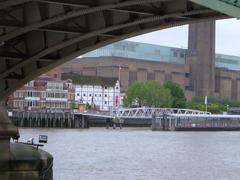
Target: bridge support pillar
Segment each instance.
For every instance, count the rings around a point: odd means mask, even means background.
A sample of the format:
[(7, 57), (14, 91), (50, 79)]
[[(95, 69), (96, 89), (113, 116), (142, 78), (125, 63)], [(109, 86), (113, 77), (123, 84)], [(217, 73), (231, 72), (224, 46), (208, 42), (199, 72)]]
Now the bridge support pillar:
[(8, 117), (8, 115), (5, 107), (3, 102), (0, 102), (0, 161), (3, 160), (9, 160), (10, 158), (10, 139), (11, 137), (15, 139), (17, 139), (19, 136), (18, 130), (10, 121)]

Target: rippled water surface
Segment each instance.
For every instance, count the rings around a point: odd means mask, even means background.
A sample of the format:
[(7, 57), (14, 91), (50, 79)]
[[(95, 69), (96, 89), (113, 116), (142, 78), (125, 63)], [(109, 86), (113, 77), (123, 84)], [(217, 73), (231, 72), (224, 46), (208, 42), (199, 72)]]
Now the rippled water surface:
[(93, 128), (85, 130), (65, 129), (20, 129), (21, 140), (26, 140), (33, 136), (37, 141), (39, 133), (48, 135), (49, 140), (47, 145), (43, 148), (54, 156), (54, 180), (77, 180), (81, 179), (86, 180), (154, 180), (164, 179), (169, 180), (240, 180), (240, 132), (153, 132), (148, 129), (127, 128), (120, 130), (107, 130), (103, 128)]

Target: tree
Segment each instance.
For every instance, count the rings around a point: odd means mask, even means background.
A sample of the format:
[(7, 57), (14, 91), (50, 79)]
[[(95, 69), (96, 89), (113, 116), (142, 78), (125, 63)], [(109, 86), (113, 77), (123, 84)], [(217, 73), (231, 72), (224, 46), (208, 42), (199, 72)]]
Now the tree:
[(162, 86), (159, 82), (155, 81), (149, 81), (145, 83), (137, 81), (135, 81), (128, 89), (126, 95), (127, 93), (127, 99), (125, 105), (130, 107), (135, 106), (142, 107), (140, 106), (159, 107), (171, 107), (172, 103), (172, 97), (170, 91)]
[(144, 83), (139, 81), (135, 81), (127, 90), (127, 94), (126, 92), (127, 98), (125, 104), (125, 106), (136, 106), (140, 107), (144, 105), (145, 104), (144, 102), (146, 94), (146, 87)]
[(179, 84), (173, 81), (167, 81), (164, 83), (164, 87), (170, 90), (170, 92), (173, 98), (173, 102), (172, 107), (175, 108), (184, 108), (186, 107), (186, 103), (187, 101), (183, 90)]
[(172, 103), (172, 99), (171, 92), (166, 88), (162, 86), (159, 82), (155, 81), (149, 81), (145, 83), (146, 87), (146, 96), (145, 94), (147, 106), (154, 107), (163, 107), (168, 108), (166, 107), (171, 107)]
[(198, 103), (200, 102), (198, 102), (191, 101), (187, 103), (187, 107), (190, 109), (198, 110), (203, 111), (205, 111), (205, 106), (204, 102)]
[[(208, 111), (212, 113), (221, 113), (225, 111), (227, 111), (227, 105), (231, 107), (235, 107), (240, 106), (240, 102), (221, 98), (219, 97), (212, 96), (208, 96)], [(205, 111), (205, 107), (204, 100), (205, 97), (195, 97), (189, 102), (188, 103), (188, 108), (200, 110)]]

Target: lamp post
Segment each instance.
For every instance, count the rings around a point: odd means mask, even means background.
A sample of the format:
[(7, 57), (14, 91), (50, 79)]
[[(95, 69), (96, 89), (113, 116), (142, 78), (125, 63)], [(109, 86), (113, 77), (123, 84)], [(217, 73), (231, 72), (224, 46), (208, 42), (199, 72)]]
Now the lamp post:
[(119, 89), (118, 102), (118, 107), (120, 107), (120, 96), (121, 88), (120, 90), (121, 87), (120, 86), (121, 82), (120, 84), (121, 76), (121, 67), (119, 64), (118, 78), (119, 85)]
[(205, 96), (205, 102), (204, 100), (205, 105), (205, 109), (206, 113), (207, 111), (208, 106), (207, 108), (208, 101), (207, 103), (208, 99), (207, 101), (207, 96)]

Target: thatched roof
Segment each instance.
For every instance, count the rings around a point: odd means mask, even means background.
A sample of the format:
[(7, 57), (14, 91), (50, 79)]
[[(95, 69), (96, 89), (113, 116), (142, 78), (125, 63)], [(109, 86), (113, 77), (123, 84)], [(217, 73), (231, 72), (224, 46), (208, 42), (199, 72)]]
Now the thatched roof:
[(96, 85), (107, 86), (111, 86), (111, 87), (115, 86), (116, 82), (117, 82), (118, 78), (101, 77), (93, 76), (85, 76), (77, 74), (69, 73), (63, 73), (62, 75), (62, 79), (64, 80), (71, 79), (74, 84), (85, 85)]

